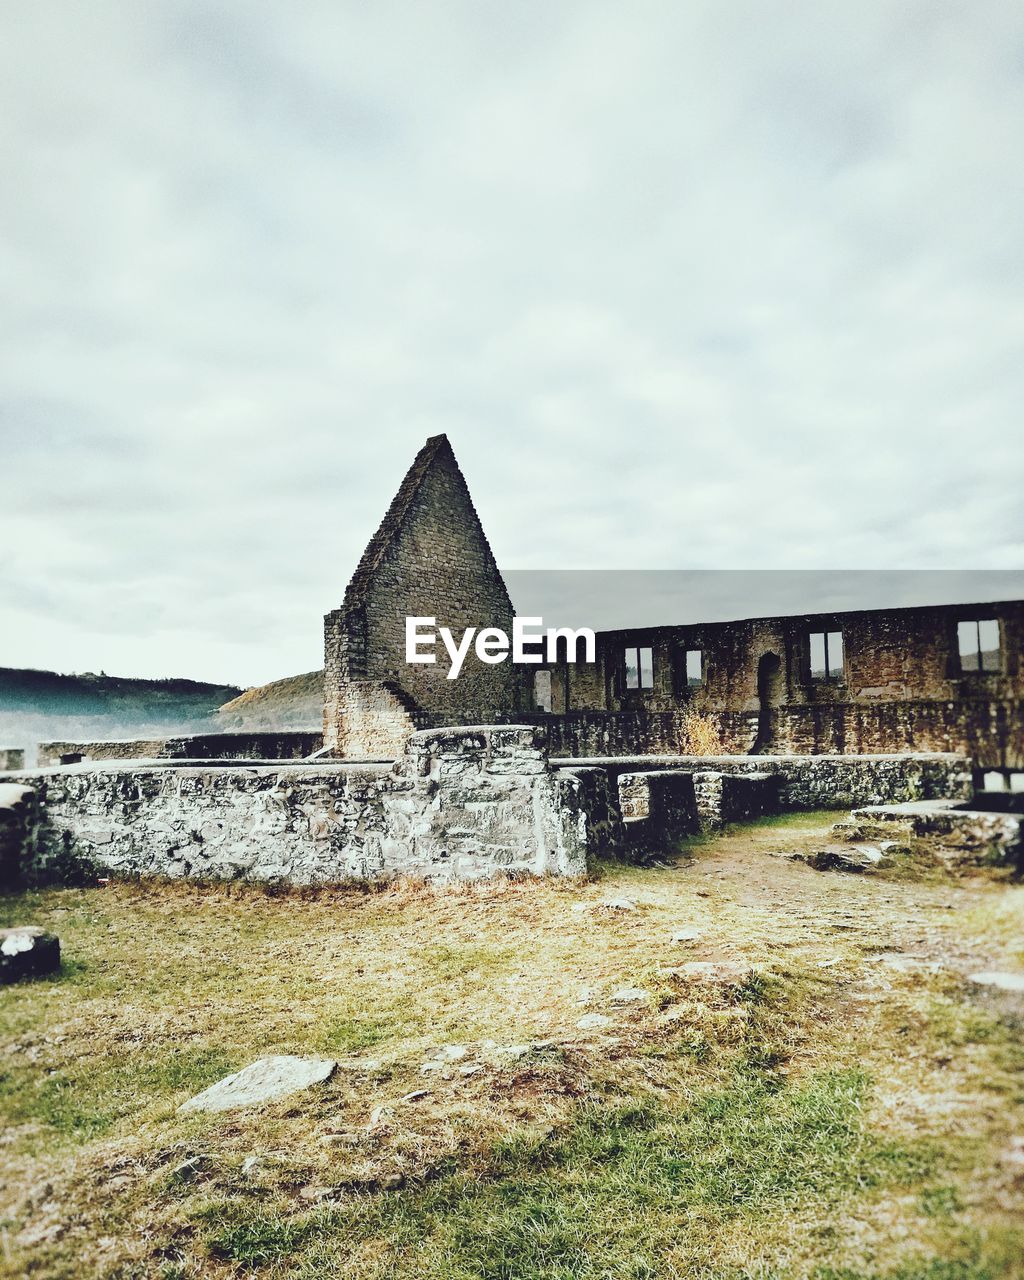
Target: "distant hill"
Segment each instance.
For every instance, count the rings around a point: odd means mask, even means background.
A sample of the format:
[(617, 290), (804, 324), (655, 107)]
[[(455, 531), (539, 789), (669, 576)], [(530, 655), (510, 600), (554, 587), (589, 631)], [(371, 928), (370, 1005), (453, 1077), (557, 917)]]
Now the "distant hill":
[(188, 732), (213, 731), (220, 726), (210, 720), (221, 704), (241, 692), (236, 686), (226, 686), (179, 678), (152, 680), (92, 674), (61, 675), (55, 672), (27, 669), (0, 668), (0, 746), (32, 747), (40, 741), (59, 739), (79, 740), (160, 735)]
[(320, 730), (322, 726), (323, 702), (323, 671), (315, 671), (280, 680), (247, 690), (218, 709), (216, 731), (247, 730)]

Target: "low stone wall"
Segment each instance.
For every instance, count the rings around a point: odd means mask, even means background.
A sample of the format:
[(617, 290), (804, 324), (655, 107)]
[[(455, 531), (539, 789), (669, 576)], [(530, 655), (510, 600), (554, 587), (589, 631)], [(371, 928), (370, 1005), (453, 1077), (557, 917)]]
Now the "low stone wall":
[(627, 843), (632, 852), (640, 856), (669, 852), (673, 843), (698, 831), (698, 821), (693, 772), (669, 769), (663, 771), (624, 773), (618, 777), (618, 787)]
[(24, 852), (38, 875), (50, 864), (80, 859), (110, 873), (283, 882), (300, 884), (382, 879), (399, 875), (446, 880), (485, 877), (502, 872), (583, 874), (589, 836), (582, 778), (551, 770), (531, 728), (489, 727), (417, 732), (396, 764), (223, 765), (110, 762), (28, 772), (20, 777), (35, 790), (44, 819)]
[(708, 770), (695, 772), (693, 776), (698, 819), (701, 831), (716, 831), (731, 823), (747, 822), (779, 810), (779, 778), (769, 773), (731, 774)]
[(863, 806), (852, 811), (852, 819), (865, 822), (902, 824), (918, 837), (936, 837), (940, 843), (951, 846), (959, 851), (959, 856), (952, 860), (959, 864), (1001, 863), (1021, 869), (1024, 865), (1024, 817), (1014, 814), (972, 809), (940, 800), (889, 805)]
[(0, 849), (9, 882), (26, 866), (35, 876), (84, 861), (110, 873), (308, 883), (409, 876), (443, 880), (485, 877), (503, 872), (575, 874), (585, 872), (589, 855), (626, 849), (643, 856), (670, 850), (673, 842), (688, 834), (778, 809), (836, 808), (932, 799), (967, 799), (972, 792), (969, 762), (954, 756), (621, 757), (617, 759), (551, 761), (534, 727), (492, 725), (418, 731), (395, 763), (329, 761), (288, 763), (159, 759), (70, 765), (10, 775), (8, 817), (0, 817)]
[(235, 732), (135, 740), (53, 741), (38, 744), (37, 768), (73, 763), (113, 760), (203, 759), (208, 760), (238, 759), (267, 760), (306, 759), (323, 747), (323, 734), (312, 731), (283, 731), (279, 732)]
[(622, 774), (667, 769), (694, 772), (715, 772), (725, 775), (767, 775), (776, 780), (780, 810), (803, 810), (827, 808), (850, 808), (856, 805), (893, 803), (921, 799), (969, 799), (973, 793), (971, 763), (962, 756), (935, 753), (927, 754), (848, 756), (844, 755), (818, 756), (784, 755), (733, 756), (635, 755), (606, 758), (553, 759), (554, 768), (592, 766), (604, 767), (614, 781)]
[(0, 772), (19, 771), (25, 767), (25, 752), (23, 748), (0, 748)]
[(0, 892), (8, 892), (20, 888), (23, 882), (23, 851), (31, 842), (35, 829), (37, 814), (37, 793), (32, 787), (14, 782), (0, 783)]

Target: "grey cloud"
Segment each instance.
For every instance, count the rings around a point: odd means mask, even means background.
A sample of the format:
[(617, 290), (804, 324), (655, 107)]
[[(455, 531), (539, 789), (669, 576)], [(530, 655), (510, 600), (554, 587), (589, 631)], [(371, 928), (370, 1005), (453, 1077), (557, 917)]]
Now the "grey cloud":
[(1019, 416), (1024, 395), (1021, 226), (1024, 20), (1018, 4), (828, 3), (766, 14), (762, 5), (399, 3), (204, 3), (58, 3), (12, 9), (0, 22), (0, 266), (6, 285), (0, 368), (3, 661), (255, 682), (319, 664), (319, 628), (424, 436), (448, 431), (502, 565), (512, 568), (1016, 568), (1024, 562)]

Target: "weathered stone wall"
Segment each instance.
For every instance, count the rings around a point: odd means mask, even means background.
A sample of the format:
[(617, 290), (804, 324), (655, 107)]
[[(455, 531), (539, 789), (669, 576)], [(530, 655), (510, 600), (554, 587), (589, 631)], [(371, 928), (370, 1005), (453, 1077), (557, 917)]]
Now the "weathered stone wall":
[(715, 831), (730, 823), (748, 822), (756, 818), (779, 811), (779, 777), (770, 773), (728, 774), (714, 769), (695, 772), (693, 778), (699, 826), (702, 831)]
[(84, 859), (112, 873), (307, 883), (409, 876), (443, 880), (477, 878), (503, 872), (577, 874), (585, 871), (589, 834), (582, 782), (572, 773), (551, 770), (531, 728), (485, 727), (417, 733), (396, 764), (258, 765), (93, 764), (34, 771), (21, 776), (35, 789), (44, 819), (27, 852), (38, 872), (56, 859)]
[(458, 724), (490, 722), (518, 707), (522, 670), (508, 662), (484, 664), (471, 651), (457, 680), (448, 681), (449, 660), (439, 640), (434, 664), (408, 664), (405, 659), (405, 617), (433, 617), (459, 638), (466, 627), (498, 627), (511, 632), (513, 608), (447, 437), (437, 436), (428, 441), (415, 460), (348, 585), (342, 607), (325, 617), (325, 743), (345, 756), (393, 754), (413, 727), (439, 723)]
[(974, 792), (971, 765), (967, 758), (951, 754), (921, 753), (904, 755), (754, 756), (723, 756), (639, 755), (605, 758), (552, 759), (553, 766), (575, 769), (585, 766), (599, 766), (607, 772), (613, 786), (624, 773), (647, 773), (659, 769), (752, 776), (764, 775), (774, 780), (780, 810), (801, 810), (851, 807), (855, 805), (898, 803), (920, 799), (969, 799)]
[(0, 772), (23, 770), (25, 763), (25, 752), (23, 748), (0, 748)]
[(634, 855), (647, 856), (670, 852), (673, 843), (698, 831), (698, 821), (693, 772), (666, 768), (662, 771), (621, 774), (617, 781), (627, 844)]
[(38, 808), (36, 791), (30, 786), (16, 782), (0, 782), (0, 892), (9, 892), (20, 887), (23, 880), (23, 852), (30, 843), (35, 829)]
[[(971, 755), (982, 767), (1024, 769), (1024, 601), (972, 605), (861, 611), (602, 632), (597, 636), (597, 664), (562, 666), (553, 671), (549, 742), (553, 754), (613, 754), (630, 750), (647, 753), (685, 749), (686, 711), (705, 713), (720, 730), (725, 750), (744, 753), (754, 748), (811, 753), (836, 752), (952, 751)], [(999, 622), (998, 672), (961, 670), (957, 641), (958, 622), (979, 617)], [(834, 678), (814, 679), (810, 667), (810, 634), (842, 631), (844, 663)], [(633, 690), (625, 688), (624, 651), (634, 645), (653, 650), (653, 687)], [(684, 658), (691, 648), (703, 654), (703, 683), (689, 688)]]
[[(772, 738), (776, 752), (872, 754), (903, 752), (949, 752), (969, 755), (981, 768), (1024, 769), (1024, 700), (975, 700), (967, 701), (898, 701), (867, 705), (838, 703), (780, 708), (772, 713)], [(607, 755), (685, 753), (689, 744), (687, 710), (666, 711), (636, 709), (622, 712), (574, 711), (560, 715), (535, 714), (515, 717), (541, 726), (552, 756), (585, 757)], [(712, 711), (708, 713), (718, 729), (723, 748), (731, 753), (748, 754), (758, 740), (757, 712)]]
[[(532, 713), (515, 715), (516, 721), (536, 725), (542, 732), (547, 749), (552, 757), (615, 757), (625, 755), (687, 754), (689, 743), (686, 709), (657, 711), (638, 708), (624, 712), (573, 711), (563, 714)], [(724, 750), (738, 754), (748, 754), (757, 736), (757, 714), (727, 713), (716, 717)]]
[(303, 759), (323, 748), (322, 734), (308, 731), (284, 731), (280, 732), (242, 732), (207, 734), (140, 740), (52, 741), (38, 744), (37, 767), (42, 768), (68, 762), (144, 759), (251, 759), (258, 760)]

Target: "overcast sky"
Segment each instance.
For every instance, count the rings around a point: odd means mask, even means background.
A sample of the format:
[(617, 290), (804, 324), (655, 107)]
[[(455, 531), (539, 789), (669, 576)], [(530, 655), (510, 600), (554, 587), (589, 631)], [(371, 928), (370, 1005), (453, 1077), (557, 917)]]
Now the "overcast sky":
[(1024, 9), (1018, 0), (801, 0), (795, 3), (410, 0), (406, 3), (41, 0), (5, 5), (0, 16), (0, 458), (0, 664), (257, 683), (321, 664), (321, 614), (339, 603), (348, 577), (416, 449), (429, 434), (448, 432), (503, 568), (1021, 568), (1024, 564), (1024, 164)]

